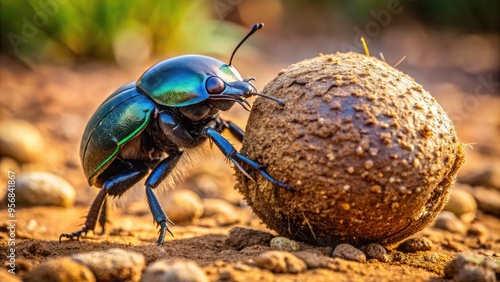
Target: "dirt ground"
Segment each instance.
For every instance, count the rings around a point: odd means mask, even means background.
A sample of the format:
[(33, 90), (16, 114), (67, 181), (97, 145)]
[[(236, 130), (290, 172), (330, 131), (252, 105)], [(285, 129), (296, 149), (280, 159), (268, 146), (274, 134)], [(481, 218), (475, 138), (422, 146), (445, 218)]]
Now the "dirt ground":
[[(81, 135), (89, 117), (109, 92), (139, 76), (143, 69), (127, 72), (108, 64), (88, 62), (71, 67), (63, 67), (42, 65), (32, 69), (9, 57), (3, 56), (0, 71), (0, 119), (14, 118), (26, 120), (32, 123), (41, 131), (46, 143), (46, 149), (39, 161), (19, 167), (18, 171), (39, 170), (48, 171), (65, 177), (76, 189), (78, 194), (75, 206), (70, 208), (50, 207), (29, 207), (17, 209), (16, 248), (18, 268), (17, 274), (22, 277), (37, 265), (58, 257), (117, 247), (141, 253), (145, 256), (148, 264), (162, 258), (179, 257), (196, 261), (212, 280), (258, 281), (445, 281), (443, 266), (458, 253), (471, 252), (500, 260), (500, 219), (479, 209), (474, 221), (483, 225), (488, 231), (487, 237), (451, 233), (431, 226), (413, 236), (426, 237), (434, 244), (429, 252), (405, 253), (395, 248), (389, 250), (393, 262), (381, 262), (373, 259), (360, 263), (345, 260), (337, 261), (335, 267), (311, 269), (299, 274), (277, 274), (255, 267), (246, 267), (261, 253), (270, 250), (269, 246), (257, 245), (240, 250), (232, 249), (226, 242), (229, 230), (234, 227), (243, 227), (270, 232), (241, 200), (240, 196), (233, 190), (234, 181), (230, 167), (218, 153), (211, 153), (207, 147), (205, 156), (188, 171), (186, 180), (176, 188), (190, 188), (202, 174), (214, 182), (218, 190), (217, 197), (223, 198), (234, 204), (238, 214), (238, 220), (228, 225), (219, 223), (210, 217), (172, 227), (174, 238), (167, 235), (164, 246), (156, 246), (157, 230), (142, 198), (136, 203), (126, 202), (112, 212), (112, 222), (106, 235), (90, 235), (78, 241), (65, 240), (60, 244), (58, 240), (60, 234), (77, 230), (80, 226), (97, 189), (88, 187), (80, 165), (78, 151)], [(500, 126), (498, 85), (494, 92), (481, 98), (476, 107), (457, 123), (457, 130), (463, 143), (475, 143), (474, 149), (467, 152), (467, 161), (459, 175), (459, 180), (486, 169), (495, 163), (499, 163)], [(429, 91), (434, 94), (448, 111), (465, 98), (467, 91), (451, 83), (431, 84)], [(243, 66), (241, 71), (244, 76), (253, 73), (258, 74), (258, 86), (260, 90), (284, 65), (262, 65), (240, 57), (238, 63)], [(7, 226), (8, 215), (2, 203), (0, 214), (0, 267), (6, 267), (7, 241), (9, 237)], [(248, 113), (236, 108), (223, 115), (244, 127)], [(301, 243), (301, 250), (313, 249), (330, 256), (332, 248), (317, 248)], [(6, 183), (3, 177), (1, 185)]]

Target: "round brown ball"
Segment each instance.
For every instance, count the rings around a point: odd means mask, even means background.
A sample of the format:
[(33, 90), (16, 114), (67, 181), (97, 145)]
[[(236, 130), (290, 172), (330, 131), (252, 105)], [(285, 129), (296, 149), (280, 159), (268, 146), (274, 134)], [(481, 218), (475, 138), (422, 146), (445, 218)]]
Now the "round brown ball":
[(254, 212), (269, 227), (283, 236), (317, 245), (334, 245), (340, 243), (362, 244), (373, 243), (388, 244), (395, 243), (419, 231), (431, 223), (447, 202), (458, 169), (464, 160), (463, 144), (459, 143), (453, 124), (443, 109), (429, 93), (411, 77), (375, 58), (355, 53), (339, 53), (331, 55), (323, 55), (294, 64), (283, 70), (264, 88), (263, 93), (286, 100), (285, 107), (260, 97), (256, 100), (251, 111), (241, 153), (264, 165), (268, 173), (278, 180), (293, 185), (297, 191), (290, 192), (275, 186), (255, 173), (256, 183), (239, 173), (237, 186)]

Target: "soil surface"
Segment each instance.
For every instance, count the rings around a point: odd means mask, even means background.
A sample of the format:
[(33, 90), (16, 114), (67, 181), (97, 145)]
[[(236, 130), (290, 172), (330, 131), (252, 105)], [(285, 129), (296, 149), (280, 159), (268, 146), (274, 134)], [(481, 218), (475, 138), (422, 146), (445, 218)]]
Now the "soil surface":
[[(159, 259), (179, 257), (193, 260), (201, 266), (212, 281), (441, 281), (445, 281), (444, 266), (459, 253), (469, 252), (500, 260), (500, 219), (480, 206), (473, 222), (484, 226), (487, 234), (481, 237), (472, 232), (459, 234), (430, 226), (411, 237), (430, 239), (432, 244), (431, 250), (412, 253), (403, 251), (395, 245), (388, 248), (389, 263), (371, 259), (364, 263), (337, 259), (327, 267), (311, 268), (298, 274), (277, 274), (256, 266), (255, 260), (260, 254), (271, 250), (270, 246), (257, 244), (239, 250), (231, 246), (229, 231), (236, 226), (277, 234), (264, 226), (233, 188), (235, 183), (232, 170), (221, 155), (207, 145), (194, 164), (185, 171), (186, 179), (178, 184), (176, 189), (210, 189), (209, 197), (225, 199), (235, 208), (236, 220), (227, 220), (208, 216), (171, 227), (175, 237), (167, 236), (163, 246), (156, 246), (157, 231), (142, 195), (136, 202), (128, 196), (112, 210), (111, 221), (104, 235), (90, 233), (79, 240), (59, 240), (59, 234), (79, 230), (97, 189), (89, 187), (81, 169), (78, 153), (80, 139), (87, 121), (99, 104), (115, 89), (139, 76), (144, 68), (125, 72), (113, 66), (100, 63), (85, 63), (70, 67), (44, 65), (29, 67), (10, 57), (2, 56), (0, 71), (0, 119), (15, 118), (30, 121), (40, 130), (45, 140), (46, 149), (37, 161), (11, 168), (20, 173), (33, 170), (51, 172), (67, 179), (77, 190), (77, 199), (74, 207), (16, 207), (16, 274), (21, 278), (38, 265), (52, 259), (86, 252), (120, 248), (144, 254), (147, 265)], [(459, 173), (459, 181), (465, 181), (499, 163), (500, 151), (496, 144), (500, 144), (500, 126), (498, 86), (493, 93), (482, 96), (473, 111), (469, 111), (456, 127), (461, 142), (478, 144), (466, 153), (466, 163)], [(266, 65), (263, 58), (261, 63), (240, 57), (238, 62), (243, 75), (258, 74), (258, 87), (262, 88), (284, 65)], [(444, 84), (433, 84), (428, 89), (448, 111), (454, 108), (453, 100), (463, 100), (466, 94), (457, 87)], [(0, 216), (0, 267), (8, 268), (5, 256), (8, 250), (8, 213), (2, 203)], [(248, 113), (236, 107), (223, 115), (244, 128)], [(315, 247), (299, 242), (301, 250), (316, 251), (331, 257), (333, 247)], [(7, 184), (3, 166), (0, 186)], [(212, 183), (210, 187), (200, 187), (200, 183)], [(488, 187), (497, 193), (499, 188)], [(237, 141), (231, 141), (238, 147)]]

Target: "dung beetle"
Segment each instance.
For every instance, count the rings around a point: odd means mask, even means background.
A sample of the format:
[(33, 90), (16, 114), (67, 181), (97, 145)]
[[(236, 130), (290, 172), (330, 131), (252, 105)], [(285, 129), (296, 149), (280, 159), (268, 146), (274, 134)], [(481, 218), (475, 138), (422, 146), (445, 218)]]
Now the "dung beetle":
[(97, 221), (104, 227), (106, 211), (106, 200), (108, 196), (119, 197), (142, 179), (149, 174), (145, 182), (145, 192), (149, 207), (156, 223), (160, 228), (157, 245), (162, 245), (167, 231), (173, 236), (169, 226), (172, 222), (165, 213), (153, 191), (170, 173), (184, 154), (184, 149), (198, 147), (207, 140), (211, 140), (234, 165), (248, 177), (253, 179), (246, 169), (253, 169), (276, 186), (291, 191), (295, 191), (292, 186), (276, 180), (267, 173), (262, 165), (240, 154), (220, 133), (226, 128), (240, 143), (244, 136), (244, 131), (231, 122), (223, 120), (218, 112), (229, 110), (236, 102), (248, 110), (249, 104), (245, 98), (256, 95), (271, 99), (284, 106), (284, 101), (258, 92), (252, 82), (254, 78), (243, 79), (231, 63), (234, 55), (243, 42), (264, 25), (260, 23), (254, 25), (251, 30), (234, 49), (228, 64), (207, 56), (195, 55), (187, 55), (170, 58), (155, 65), (146, 71), (137, 82), (132, 82), (123, 86), (110, 95), (98, 108), (86, 126), (81, 142), (80, 153), (83, 168), (89, 184), (101, 188), (90, 208), (83, 228), (76, 232), (60, 235), (59, 242), (64, 238), (78, 238), (90, 231), (94, 231)]

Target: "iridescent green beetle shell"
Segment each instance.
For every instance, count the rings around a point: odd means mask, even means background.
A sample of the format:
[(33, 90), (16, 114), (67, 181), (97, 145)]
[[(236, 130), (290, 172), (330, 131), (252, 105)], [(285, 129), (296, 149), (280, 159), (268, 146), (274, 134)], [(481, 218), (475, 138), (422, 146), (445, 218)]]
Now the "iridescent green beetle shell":
[(140, 134), (144, 130), (148, 124), (155, 107), (154, 102), (145, 95), (136, 91), (138, 90), (132, 82), (116, 90), (108, 99), (104, 101), (91, 118), (86, 127), (82, 139), (80, 149), (80, 155), (84, 171), (90, 185), (94, 185), (98, 176), (108, 167), (117, 155), (121, 146)]
[(242, 80), (240, 74), (232, 67), (216, 59), (207, 56), (195, 55), (184, 55), (163, 61), (153, 66), (142, 75), (137, 82), (136, 86), (150, 96), (156, 103), (166, 106), (175, 107), (179, 107), (191, 105), (201, 102), (207, 99), (210, 96), (205, 87), (205, 80), (211, 76), (217, 76), (228, 82)]

